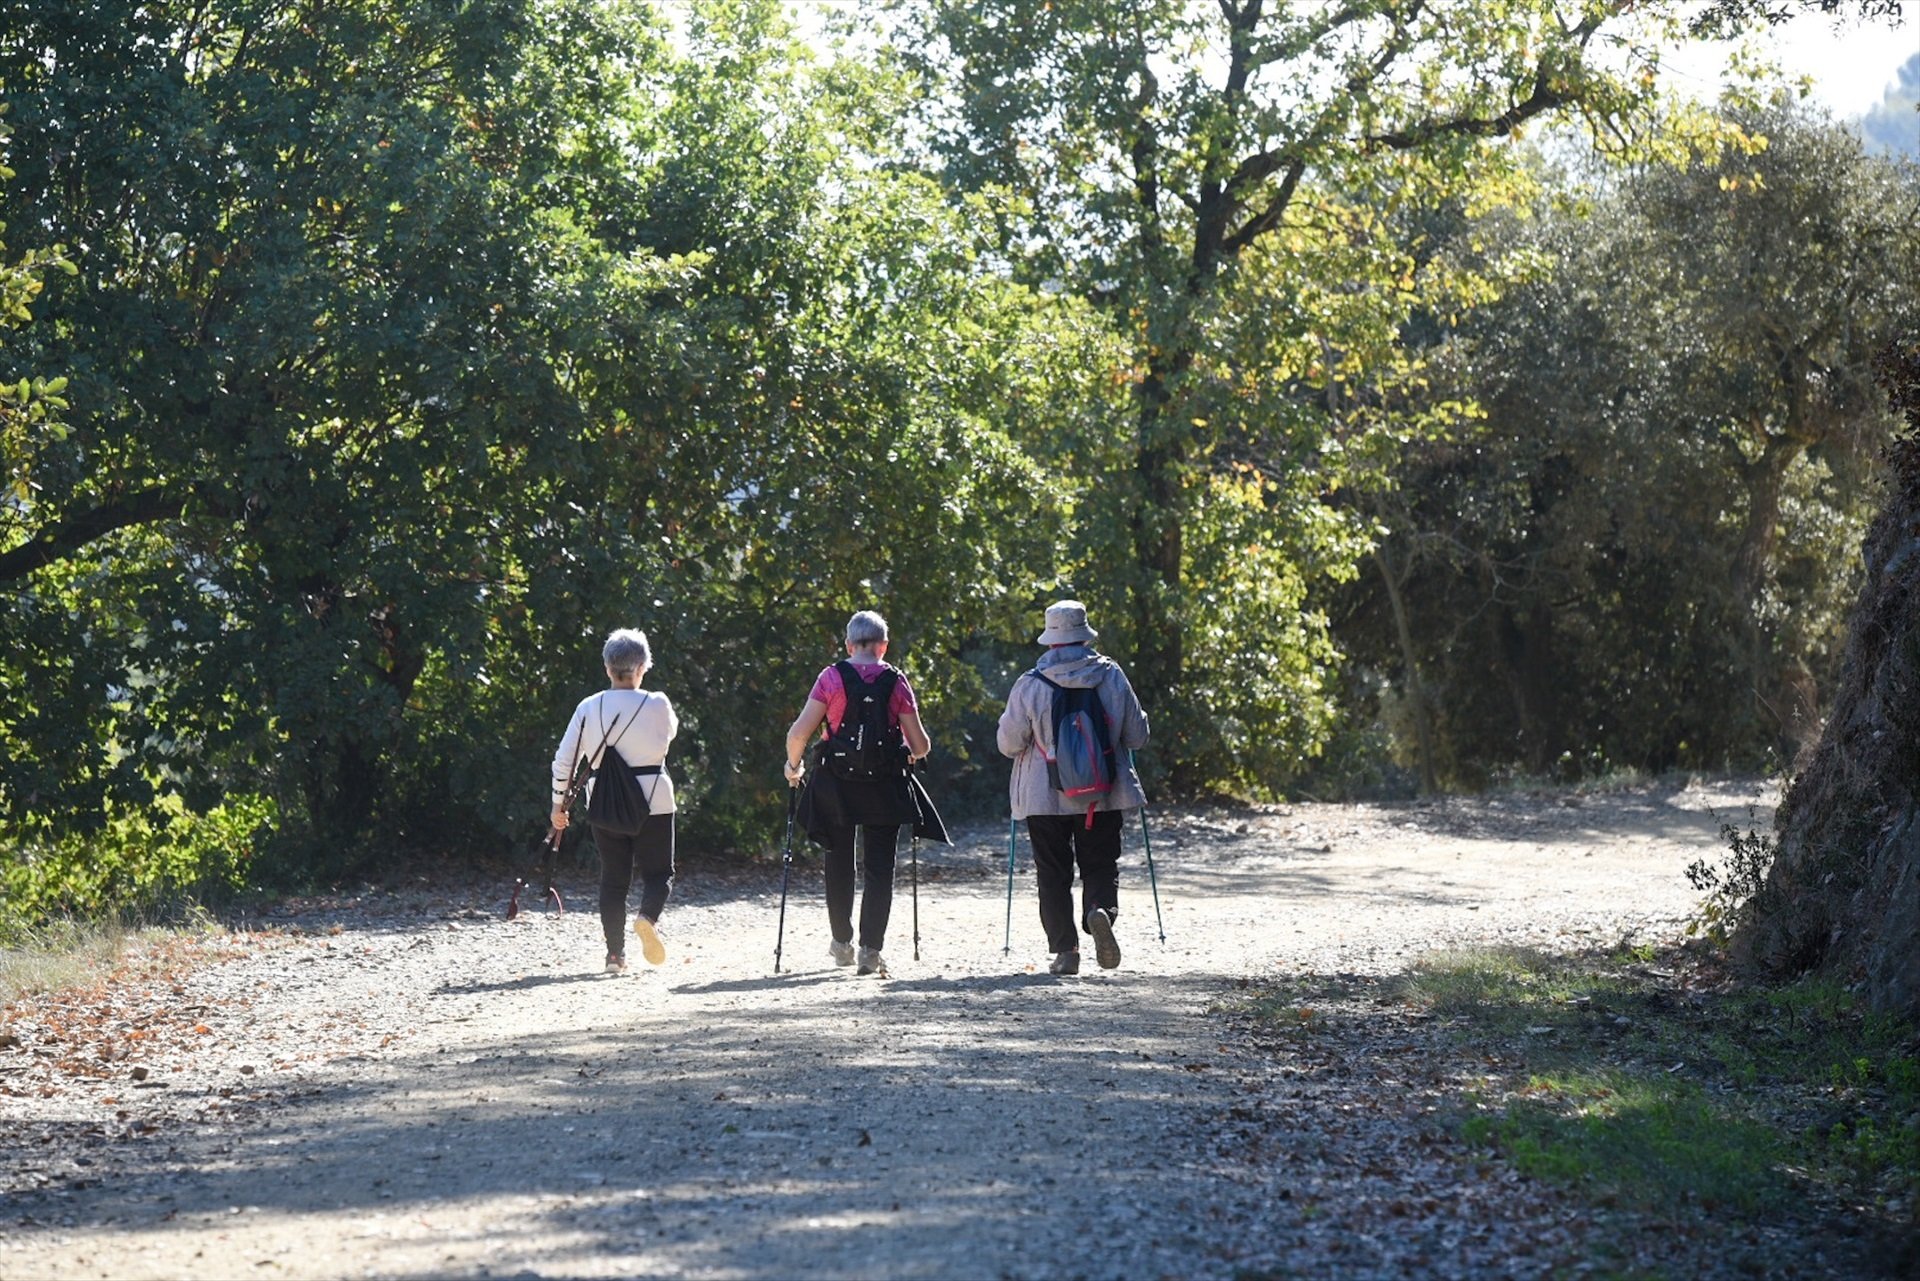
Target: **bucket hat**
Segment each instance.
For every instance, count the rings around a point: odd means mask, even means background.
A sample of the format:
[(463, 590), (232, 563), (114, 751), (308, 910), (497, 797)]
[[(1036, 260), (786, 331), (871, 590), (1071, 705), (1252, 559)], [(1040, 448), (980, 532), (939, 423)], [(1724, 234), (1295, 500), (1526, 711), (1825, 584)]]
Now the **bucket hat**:
[(1062, 600), (1048, 607), (1045, 613), (1046, 627), (1037, 639), (1037, 643), (1048, 646), (1089, 642), (1097, 638), (1098, 632), (1087, 624), (1087, 609), (1080, 601)]

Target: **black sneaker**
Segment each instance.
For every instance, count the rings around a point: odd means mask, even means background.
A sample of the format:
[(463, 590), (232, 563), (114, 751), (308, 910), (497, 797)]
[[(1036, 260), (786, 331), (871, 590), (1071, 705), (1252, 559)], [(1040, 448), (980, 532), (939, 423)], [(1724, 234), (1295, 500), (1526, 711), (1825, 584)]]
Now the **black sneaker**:
[(1058, 976), (1075, 975), (1079, 972), (1080, 952), (1076, 949), (1056, 954), (1049, 967), (1050, 974)]
[(606, 957), (605, 972), (611, 974), (618, 974), (624, 972), (627, 967), (623, 953), (609, 952)]
[(1088, 914), (1088, 929), (1094, 938), (1097, 963), (1102, 969), (1112, 969), (1120, 964), (1121, 952), (1113, 932), (1111, 920), (1105, 910), (1096, 908)]

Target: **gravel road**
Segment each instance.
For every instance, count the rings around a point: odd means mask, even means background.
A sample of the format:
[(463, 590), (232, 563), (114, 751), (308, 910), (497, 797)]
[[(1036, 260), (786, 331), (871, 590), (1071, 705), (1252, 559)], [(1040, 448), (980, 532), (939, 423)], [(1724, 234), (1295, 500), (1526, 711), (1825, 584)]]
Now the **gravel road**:
[[(1480, 1192), (1427, 1207), (1435, 1251), (1418, 1255), (1331, 1207), (1329, 1181), (1403, 1161), (1420, 1128), (1330, 1130), (1320, 1109), (1274, 1103), (1287, 1064), (1253, 1052), (1214, 1009), (1243, 978), (1286, 972), (1391, 974), (1431, 948), (1514, 943), (1560, 949), (1673, 937), (1694, 900), (1681, 869), (1719, 847), (1718, 824), (1763, 801), (1756, 787), (1727, 784), (1377, 806), (1186, 812), (1161, 817), (1153, 836), (1167, 940), (1160, 944), (1135, 826), (1123, 864), (1120, 969), (1049, 977), (1024, 838), (1013, 898), (1013, 950), (1004, 956), (1006, 830), (970, 831), (953, 850), (922, 851), (917, 961), (904, 857), (884, 979), (831, 966), (817, 861), (797, 871), (786, 926), (787, 973), (773, 976), (778, 873), (718, 879), (683, 849), (679, 888), (662, 924), (667, 963), (605, 977), (589, 885), (572, 885), (569, 913), (502, 919), (499, 886), (387, 888), (292, 904), (167, 966), (134, 967), (87, 1001), (21, 1003), (0, 1039), (0, 1277), (1208, 1277), (1532, 1274), (1554, 1263), (1474, 1251), (1470, 1223), (1491, 1211)], [(1258, 1098), (1283, 1141), (1257, 1170), (1223, 1154), (1230, 1125)], [(1568, 1214), (1547, 1192), (1500, 1192), (1508, 1216)]]

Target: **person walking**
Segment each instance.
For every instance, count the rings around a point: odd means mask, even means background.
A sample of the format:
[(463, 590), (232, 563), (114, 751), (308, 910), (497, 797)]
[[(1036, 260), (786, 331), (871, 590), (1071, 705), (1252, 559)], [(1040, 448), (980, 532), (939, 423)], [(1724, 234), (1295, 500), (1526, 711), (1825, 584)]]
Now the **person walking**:
[[(1036, 640), (1048, 650), (1012, 687), (996, 733), (999, 750), (1013, 760), (1009, 791), (1014, 819), (1025, 819), (1033, 852), (1041, 920), (1053, 958), (1049, 972), (1060, 976), (1079, 973), (1081, 929), (1094, 939), (1097, 963), (1108, 970), (1119, 965), (1122, 956), (1113, 928), (1118, 915), (1118, 871), (1124, 812), (1146, 804), (1130, 753), (1148, 742), (1149, 721), (1121, 665), (1091, 648), (1097, 636), (1080, 601), (1062, 600), (1046, 608), (1044, 630)], [(1069, 749), (1086, 755), (1078, 771), (1061, 759), (1061, 741), (1071, 733)], [(1073, 910), (1073, 879), (1077, 865), (1082, 884), (1082, 909), (1077, 919)]]
[[(907, 770), (930, 752), (931, 742), (921, 723), (916, 697), (904, 674), (884, 661), (888, 645), (888, 622), (876, 612), (864, 610), (851, 615), (845, 630), (846, 657), (820, 671), (801, 711), (786, 734), (785, 777), (797, 788), (807, 776), (806, 747), (816, 732), (825, 729), (815, 754), (812, 780), (801, 797), (799, 818), (810, 839), (826, 849), (825, 872), (831, 958), (840, 966), (856, 964), (859, 975), (886, 973), (882, 954), (891, 908), (899, 828), (915, 823), (917, 814)], [(855, 832), (860, 830), (865, 886), (861, 897), (857, 949), (853, 916)]]
[(570, 823), (563, 801), (569, 783), (583, 758), (590, 769), (598, 768), (608, 749), (618, 752), (647, 801), (647, 815), (636, 834), (625, 834), (592, 824), (601, 866), (599, 907), (606, 943), (605, 971), (616, 974), (626, 968), (624, 948), (627, 901), (636, 869), (642, 881), (641, 904), (633, 926), (646, 961), (657, 966), (665, 960), (665, 947), (656, 928), (674, 883), (676, 793), (664, 759), (678, 727), (677, 717), (666, 695), (640, 687), (653, 662), (646, 634), (630, 628), (612, 631), (603, 647), (603, 662), (610, 688), (587, 697), (577, 705), (552, 759), (552, 823), (556, 838)]

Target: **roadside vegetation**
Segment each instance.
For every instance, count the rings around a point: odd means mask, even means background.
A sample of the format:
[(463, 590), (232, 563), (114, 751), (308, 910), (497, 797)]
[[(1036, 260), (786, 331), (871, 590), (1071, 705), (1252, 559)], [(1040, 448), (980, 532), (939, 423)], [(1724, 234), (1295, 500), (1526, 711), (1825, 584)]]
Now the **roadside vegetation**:
[(1364, 1056), (1379, 1024), (1420, 1025), (1445, 1086), (1436, 1120), (1466, 1162), (1496, 1162), (1561, 1189), (1599, 1211), (1622, 1211), (1623, 1232), (1661, 1223), (1694, 1226), (1803, 1222), (1866, 1240), (1861, 1249), (1900, 1275), (1898, 1260), (1920, 1262), (1912, 1221), (1920, 1185), (1920, 1029), (1869, 1010), (1859, 996), (1827, 978), (1810, 978), (1780, 986), (1740, 985), (1704, 947), (1635, 945), (1569, 956), (1509, 948), (1430, 953), (1400, 975), (1377, 978), (1307, 976), (1250, 990), (1238, 1009), (1282, 1056), (1308, 1042)]

